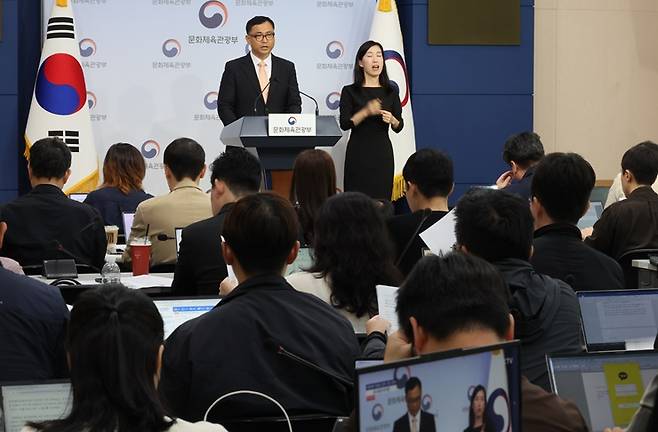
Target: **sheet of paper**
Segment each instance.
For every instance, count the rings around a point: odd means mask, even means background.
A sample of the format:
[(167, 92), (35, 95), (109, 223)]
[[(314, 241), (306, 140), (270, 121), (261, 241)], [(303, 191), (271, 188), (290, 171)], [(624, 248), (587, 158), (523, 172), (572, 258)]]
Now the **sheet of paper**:
[(126, 278), (122, 277), (120, 282), (127, 287), (132, 289), (136, 289), (152, 287), (171, 287), (173, 280), (172, 278), (158, 276), (148, 275), (142, 275), (138, 276), (131, 276)]
[(379, 312), (380, 316), (390, 322), (391, 326), (388, 333), (396, 332), (399, 328), (398, 316), (396, 312), (397, 296), (398, 287), (395, 287), (383, 285), (377, 285), (376, 290)]
[(434, 254), (438, 255), (447, 253), (452, 251), (453, 246), (456, 242), (455, 231), (455, 220), (454, 209), (438, 221), (421, 233), (420, 232), (420, 237)]

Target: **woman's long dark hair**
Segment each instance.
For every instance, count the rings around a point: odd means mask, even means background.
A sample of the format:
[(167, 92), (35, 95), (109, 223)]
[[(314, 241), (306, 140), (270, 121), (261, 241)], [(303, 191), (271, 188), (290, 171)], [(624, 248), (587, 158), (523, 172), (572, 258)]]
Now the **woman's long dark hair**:
[(379, 76), (379, 85), (389, 92), (392, 88), (387, 72), (383, 46), (378, 42), (370, 40), (363, 43), (358, 50), (356, 56), (354, 64), (354, 70), (353, 74), (354, 78), (354, 82), (359, 88), (362, 87), (365, 82), (365, 75), (363, 67), (358, 64), (363, 58), (368, 50), (374, 46), (378, 46), (382, 53), (382, 70)]
[(139, 151), (131, 145), (126, 143), (118, 143), (113, 145), (109, 148), (104, 160), (103, 169), (104, 182), (102, 187), (115, 187), (125, 194), (135, 190), (142, 190), (142, 183), (145, 176), (146, 170), (144, 159)]
[(383, 218), (377, 208), (376, 202), (360, 192), (347, 192), (330, 197), (322, 207), (315, 224), (314, 251), (314, 263), (309, 271), (320, 273), (323, 277), (328, 276), (331, 292), (331, 302), (333, 306), (353, 313), (358, 317), (368, 314), (373, 315), (377, 313), (376, 284), (398, 285), (401, 277), (393, 262), (394, 258), (393, 247)]
[(474, 389), (471, 395), (469, 409), (469, 426), (470, 428), (474, 427), (475, 417), (473, 410), (473, 403), (478, 392), (482, 392), (484, 394), (485, 404), (484, 402), (483, 422), (486, 428), (486, 416), (485, 418), (486, 410), (486, 406), (487, 398), (486, 389), (481, 385), (477, 385)]
[(163, 342), (164, 331), (162, 318), (154, 304), (146, 295), (119, 285), (114, 285), (87, 291), (80, 295), (72, 311), (67, 336), (67, 350), (70, 362), (73, 399), (71, 413), (63, 419), (28, 425), (40, 431), (55, 432), (87, 430), (97, 432), (147, 431), (156, 432), (168, 430), (173, 421), (165, 421), (165, 413), (158, 396), (155, 380), (159, 349)]
[(336, 176), (334, 163), (330, 155), (325, 151), (314, 149), (308, 149), (300, 153), (295, 160), (294, 165), (289, 199), (295, 206), (306, 244), (311, 244), (313, 239), (314, 222), (321, 207), (328, 198), (336, 194)]

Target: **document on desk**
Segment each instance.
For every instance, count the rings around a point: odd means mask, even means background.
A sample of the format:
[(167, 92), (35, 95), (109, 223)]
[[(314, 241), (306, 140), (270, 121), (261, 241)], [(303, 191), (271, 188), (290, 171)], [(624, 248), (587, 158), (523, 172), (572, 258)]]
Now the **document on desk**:
[(121, 279), (121, 283), (127, 287), (133, 289), (137, 289), (153, 287), (171, 287), (173, 280), (172, 278), (159, 276), (149, 275), (141, 275), (139, 276), (133, 276)]
[(396, 311), (398, 287), (395, 287), (383, 285), (376, 285), (376, 291), (377, 299), (380, 316), (390, 322), (391, 326), (388, 333), (396, 332), (399, 328), (398, 317)]
[(455, 229), (455, 208), (420, 234), (420, 236), (423, 241), (427, 245), (431, 252), (437, 255), (445, 254), (452, 251), (453, 247), (456, 242)]

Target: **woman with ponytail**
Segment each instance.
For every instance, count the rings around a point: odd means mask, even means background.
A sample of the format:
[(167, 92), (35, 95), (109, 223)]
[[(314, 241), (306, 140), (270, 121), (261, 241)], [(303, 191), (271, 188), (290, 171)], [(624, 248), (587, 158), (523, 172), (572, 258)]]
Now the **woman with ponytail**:
[(157, 389), (162, 362), (164, 329), (162, 319), (155, 305), (146, 295), (119, 285), (114, 285), (87, 291), (81, 295), (72, 310), (67, 337), (67, 353), (69, 362), (72, 391), (71, 412), (63, 419), (28, 424), (24, 431), (57, 432), (73, 432), (78, 431), (101, 432), (147, 431), (152, 432), (226, 432), (222, 426), (204, 422), (192, 423), (168, 417), (159, 398)]

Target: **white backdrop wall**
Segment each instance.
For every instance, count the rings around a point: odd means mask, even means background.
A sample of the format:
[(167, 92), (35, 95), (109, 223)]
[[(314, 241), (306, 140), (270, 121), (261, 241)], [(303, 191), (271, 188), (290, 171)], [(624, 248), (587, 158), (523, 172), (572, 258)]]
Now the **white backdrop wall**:
[[(205, 149), (208, 164), (225, 149), (219, 140), (222, 125), (216, 113), (217, 93), (225, 62), (245, 54), (248, 47), (244, 38), (246, 21), (256, 15), (270, 16), (276, 24), (276, 44), (274, 54), (295, 62), (300, 89), (314, 96), (319, 101), (321, 114), (338, 115), (338, 101), (342, 86), (351, 83), (354, 58), (359, 45), (368, 38), (376, 0), (234, 0), (213, 1), (201, 0), (72, 0), (80, 54), (86, 78), (90, 111), (95, 139), (101, 163), (109, 146), (118, 142), (129, 142), (141, 151), (148, 166), (144, 190), (157, 195), (168, 192), (162, 166), (164, 147), (175, 138), (186, 136), (197, 140)], [(332, 151), (341, 185), (346, 137)], [(47, 22), (54, 0), (42, 0), (43, 22)], [(303, 112), (313, 113), (314, 104), (302, 96)], [(201, 186), (209, 188), (208, 175)]]

